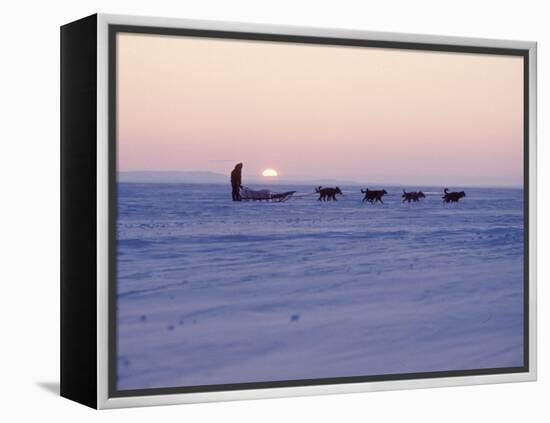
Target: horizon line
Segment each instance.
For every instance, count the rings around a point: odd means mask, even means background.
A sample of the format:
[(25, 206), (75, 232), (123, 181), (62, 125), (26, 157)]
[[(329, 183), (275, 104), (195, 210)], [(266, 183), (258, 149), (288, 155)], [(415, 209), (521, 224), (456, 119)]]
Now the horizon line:
[[(457, 184), (429, 184), (425, 183), (413, 184), (407, 184), (399, 182), (381, 182), (361, 183), (353, 181), (343, 181), (339, 182), (334, 182), (333, 185), (338, 183), (343, 186), (347, 186), (368, 187), (369, 184), (378, 188), (386, 186), (389, 187), (415, 187), (419, 188), (426, 187), (430, 188), (439, 187), (445, 188), (451, 186), (465, 188), (488, 188), (511, 189), (524, 189), (524, 185), (497, 185), (493, 184), (485, 185)], [(117, 184), (177, 184), (200, 185), (230, 185), (229, 182), (225, 183), (213, 181), (121, 181), (117, 180)], [(320, 182), (294, 181), (292, 180), (274, 181), (250, 180), (250, 183), (255, 185), (264, 184), (268, 186), (279, 185), (288, 185), (311, 186)]]

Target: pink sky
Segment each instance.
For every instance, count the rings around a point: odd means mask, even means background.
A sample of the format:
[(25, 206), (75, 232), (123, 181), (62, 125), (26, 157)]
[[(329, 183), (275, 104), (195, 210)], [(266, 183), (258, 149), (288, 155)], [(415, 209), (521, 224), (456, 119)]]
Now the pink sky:
[(522, 185), (523, 168), (523, 59), (518, 57), (316, 45), (133, 34), (118, 34), (118, 45), (118, 171), (151, 170), (211, 171), (227, 174), (236, 162), (244, 162), (243, 176), (257, 176), (267, 167), (276, 169), (282, 178), (303, 180), (321, 178), (388, 183), (478, 185)]

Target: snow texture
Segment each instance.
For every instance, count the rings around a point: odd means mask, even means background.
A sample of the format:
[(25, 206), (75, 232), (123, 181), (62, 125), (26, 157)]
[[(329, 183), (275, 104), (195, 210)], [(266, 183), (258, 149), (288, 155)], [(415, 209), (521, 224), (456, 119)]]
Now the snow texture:
[[(231, 202), (230, 186), (216, 184), (120, 183), (118, 187), (117, 270), (118, 390), (287, 380), (523, 366), (523, 193), (522, 189), (464, 188), (468, 196), (457, 204), (443, 204), (440, 187), (424, 187), (423, 191), (434, 193), (417, 203), (401, 203), (401, 187), (371, 187), (388, 189), (383, 204), (362, 203), (361, 187), (345, 186), (337, 202), (320, 202), (315, 195), (296, 196), (285, 203)], [(269, 186), (273, 190), (313, 193), (312, 186)]]

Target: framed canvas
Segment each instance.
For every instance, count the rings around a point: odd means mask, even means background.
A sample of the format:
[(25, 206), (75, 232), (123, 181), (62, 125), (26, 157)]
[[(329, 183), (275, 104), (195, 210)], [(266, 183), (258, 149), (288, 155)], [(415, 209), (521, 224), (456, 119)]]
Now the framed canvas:
[(527, 42), (95, 14), (61, 27), (61, 395), (95, 408), (103, 408), (524, 381), (536, 380), (536, 42)]

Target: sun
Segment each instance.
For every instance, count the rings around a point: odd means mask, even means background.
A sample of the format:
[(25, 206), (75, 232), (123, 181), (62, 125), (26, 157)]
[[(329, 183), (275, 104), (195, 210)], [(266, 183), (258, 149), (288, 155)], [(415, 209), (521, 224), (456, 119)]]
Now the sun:
[(276, 170), (272, 169), (268, 168), (270, 169), (266, 169), (262, 172), (262, 176), (267, 177), (274, 177), (278, 176), (278, 172)]

